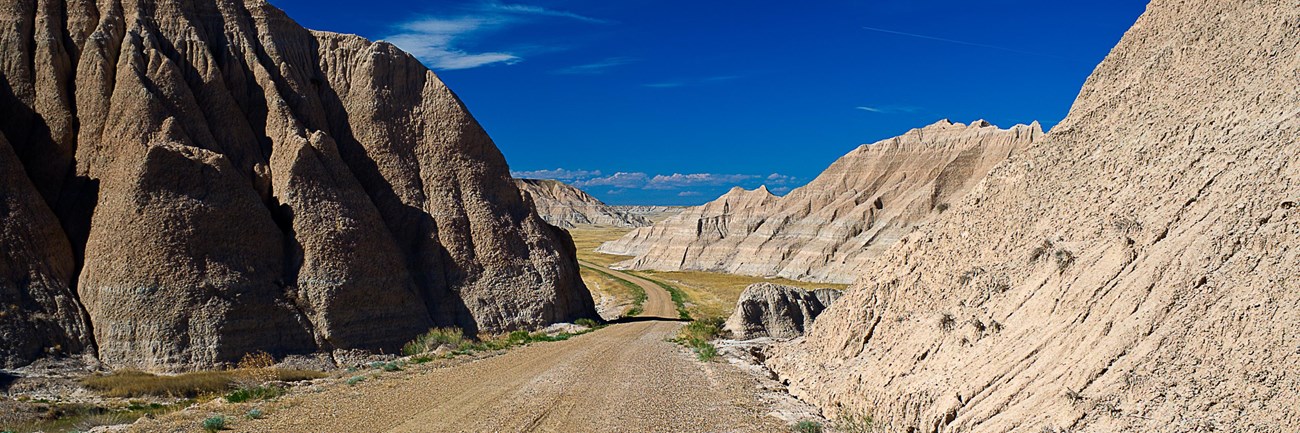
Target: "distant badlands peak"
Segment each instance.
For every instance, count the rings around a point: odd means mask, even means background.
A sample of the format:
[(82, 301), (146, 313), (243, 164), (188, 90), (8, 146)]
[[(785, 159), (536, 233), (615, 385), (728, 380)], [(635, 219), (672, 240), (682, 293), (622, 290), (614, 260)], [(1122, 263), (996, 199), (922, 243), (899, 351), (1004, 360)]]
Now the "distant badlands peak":
[(536, 179), (516, 179), (517, 184), (522, 192), (532, 199), (542, 217), (548, 222), (557, 226), (567, 228), (586, 225), (625, 227), (642, 227), (650, 225), (651, 221), (643, 216), (608, 205), (598, 199), (575, 187), (556, 180)]
[(687, 210), (652, 227), (637, 229), (620, 239), (600, 246), (600, 252), (637, 256), (618, 265), (634, 269), (713, 271), (839, 283), (852, 283), (859, 267), (918, 225), (939, 214), (970, 191), (993, 167), (1033, 144), (1044, 135), (1038, 123), (1002, 129), (981, 120), (968, 125), (944, 120), (856, 149), (841, 158), (810, 183), (783, 196), (772, 195), (765, 186), (752, 190), (734, 188), (710, 203)]

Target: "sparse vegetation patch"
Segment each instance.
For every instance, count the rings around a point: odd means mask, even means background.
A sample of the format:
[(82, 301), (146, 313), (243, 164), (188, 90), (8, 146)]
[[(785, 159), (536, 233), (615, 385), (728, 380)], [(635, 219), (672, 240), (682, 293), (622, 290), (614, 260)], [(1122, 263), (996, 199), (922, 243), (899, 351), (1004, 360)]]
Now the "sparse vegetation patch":
[(823, 433), (823, 428), (822, 424), (815, 421), (809, 421), (805, 420), (797, 423), (791, 428), (794, 433)]
[(683, 327), (674, 341), (692, 349), (701, 361), (712, 361), (718, 354), (717, 349), (709, 342), (721, 334), (722, 330), (723, 319), (716, 317), (710, 317), (693, 321)]
[(261, 400), (270, 400), (281, 396), (287, 393), (287, 390), (281, 387), (273, 386), (255, 386), (253, 387), (247, 387), (238, 389), (226, 394), (224, 398), (229, 402), (234, 403), (238, 403)]
[[(174, 375), (155, 375), (134, 370), (122, 370), (106, 375), (92, 375), (81, 380), (83, 385), (108, 397), (127, 398), (150, 396), (184, 398), (193, 398), (206, 395), (218, 395), (237, 387), (236, 384), (247, 377), (247, 373), (239, 370), (203, 371)], [(289, 382), (317, 379), (325, 377), (326, 373), (304, 370), (270, 369), (270, 380)]]
[(201, 424), (203, 429), (208, 432), (214, 432), (227, 429), (227, 418), (221, 415), (217, 415), (205, 419)]

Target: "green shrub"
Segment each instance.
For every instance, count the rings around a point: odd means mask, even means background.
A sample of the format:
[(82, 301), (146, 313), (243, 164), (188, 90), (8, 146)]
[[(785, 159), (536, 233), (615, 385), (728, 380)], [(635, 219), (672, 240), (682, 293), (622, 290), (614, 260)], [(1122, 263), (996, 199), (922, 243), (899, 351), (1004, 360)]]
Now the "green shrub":
[(421, 364), (429, 362), (433, 360), (434, 358), (430, 356), (426, 355), (422, 355), (411, 358), (410, 361), (417, 364)]
[(575, 325), (583, 326), (589, 328), (597, 328), (601, 325), (597, 321), (589, 318), (580, 318), (574, 321)]
[(793, 426), (792, 431), (795, 433), (823, 433), (823, 428), (822, 424), (818, 422), (805, 420), (797, 423)]
[(402, 370), (402, 366), (399, 362), (395, 361), (384, 363), (380, 366), (382, 370), (388, 372), (394, 372)]
[(701, 340), (705, 341), (713, 339), (720, 335), (724, 319), (716, 317), (709, 317), (695, 320), (683, 327), (679, 334), (679, 338), (685, 340)]
[(226, 417), (219, 415), (215, 415), (204, 420), (201, 425), (204, 430), (210, 432), (214, 432), (227, 429), (227, 421)]
[(245, 418), (252, 420), (260, 419), (264, 417), (264, 413), (258, 408), (253, 408), (246, 413)]
[(349, 385), (353, 386), (367, 379), (363, 376), (354, 376), (350, 378), (345, 382)]
[(710, 343), (706, 342), (703, 342), (693, 348), (699, 360), (706, 362), (714, 360), (718, 355), (716, 347)]
[(447, 328), (435, 328), (417, 337), (402, 348), (402, 354), (410, 356), (430, 352), (443, 345), (448, 345), (455, 351), (467, 343), (462, 330), (459, 328), (449, 327)]
[(274, 399), (283, 395), (287, 392), (284, 388), (272, 386), (257, 386), (241, 388), (226, 394), (225, 398), (228, 402), (235, 403), (240, 403), (249, 401)]
[(721, 329), (723, 322), (722, 318), (711, 317), (693, 321), (682, 328), (675, 341), (680, 343), (692, 349), (701, 361), (710, 361), (717, 357), (718, 353), (716, 347), (709, 342), (721, 334)]

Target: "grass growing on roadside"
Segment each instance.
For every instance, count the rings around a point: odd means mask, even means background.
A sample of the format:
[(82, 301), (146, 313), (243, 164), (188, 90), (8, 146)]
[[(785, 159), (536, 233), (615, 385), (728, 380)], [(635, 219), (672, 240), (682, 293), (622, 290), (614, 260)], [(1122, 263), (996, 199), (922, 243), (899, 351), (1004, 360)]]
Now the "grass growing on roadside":
[(681, 290), (692, 304), (688, 309), (692, 316), (707, 317), (718, 316), (725, 317), (733, 312), (738, 298), (745, 288), (754, 283), (767, 282), (810, 289), (823, 288), (843, 289), (848, 286), (843, 284), (813, 283), (796, 281), (780, 278), (767, 278), (698, 271), (676, 271), (672, 272), (652, 271), (639, 271), (640, 276), (670, 284)]
[(237, 389), (226, 394), (225, 399), (229, 402), (234, 403), (238, 403), (261, 400), (270, 400), (282, 396), (287, 393), (287, 390), (281, 387), (273, 386), (254, 386)]
[(685, 305), (687, 297), (685, 293), (679, 288), (656, 279), (648, 278), (644, 275), (637, 274), (637, 276), (652, 282), (659, 286), (669, 293), (673, 302), (676, 306), (680, 318), (684, 320), (691, 320), (691, 316), (687, 310)]
[(695, 320), (689, 323), (681, 329), (675, 341), (692, 349), (701, 361), (712, 361), (718, 354), (716, 347), (709, 342), (721, 334), (723, 319), (716, 317)]
[[(193, 398), (205, 395), (219, 394), (230, 390), (237, 382), (245, 377), (246, 373), (239, 370), (204, 371), (173, 375), (158, 375), (132, 370), (120, 370), (111, 374), (89, 376), (81, 380), (83, 385), (108, 397), (128, 398), (149, 396)], [(290, 382), (315, 379), (325, 377), (326, 373), (304, 370), (290, 370), (274, 369), (269, 371), (271, 380)]]
[(597, 247), (606, 242), (618, 239), (633, 229), (628, 228), (612, 227), (583, 227), (569, 230), (573, 238), (579, 260), (590, 262), (603, 266), (608, 266), (615, 263), (629, 259), (631, 257), (600, 253), (594, 252)]
[[(585, 325), (588, 329), (574, 333), (563, 332), (552, 335), (540, 332), (532, 333), (523, 330), (511, 332), (507, 334), (489, 335), (481, 335), (475, 340), (466, 339), (462, 337), (458, 339), (443, 338), (437, 336), (455, 335), (460, 336), (460, 331), (451, 332), (448, 328), (441, 328), (432, 330), (406, 345), (403, 352), (415, 356), (410, 360), (417, 363), (421, 359), (427, 357), (426, 353), (447, 344), (450, 348), (449, 356), (462, 355), (485, 351), (503, 350), (531, 343), (565, 341), (572, 337), (599, 329), (603, 326), (593, 320), (585, 319)], [(396, 362), (374, 363), (370, 366), (390, 371), (388, 364), (396, 365), (399, 370), (401, 365)], [(426, 343), (429, 341), (438, 341), (438, 344)]]
[(411, 356), (430, 352), (444, 345), (448, 346), (455, 350), (467, 342), (462, 330), (460, 328), (449, 327), (445, 328), (434, 328), (425, 333), (403, 346), (402, 351), (403, 355)]
[[(43, 402), (41, 409), (47, 414), (43, 419), (4, 425), (8, 430), (0, 430), (0, 433), (11, 432), (49, 432), (86, 431), (98, 426), (108, 425), (129, 424), (144, 416), (157, 416), (186, 408), (193, 404), (194, 400), (187, 399), (169, 404), (130, 402), (125, 408), (107, 407), (95, 404), (63, 402)], [(4, 420), (4, 414), (0, 414), (0, 420)]]
[(632, 308), (623, 314), (629, 317), (637, 316), (644, 311), (644, 303), (647, 299), (647, 295), (644, 289), (634, 283), (618, 277), (600, 269), (582, 265), (582, 269), (592, 272), (607, 282), (612, 281), (623, 287), (626, 295), (631, 297)]

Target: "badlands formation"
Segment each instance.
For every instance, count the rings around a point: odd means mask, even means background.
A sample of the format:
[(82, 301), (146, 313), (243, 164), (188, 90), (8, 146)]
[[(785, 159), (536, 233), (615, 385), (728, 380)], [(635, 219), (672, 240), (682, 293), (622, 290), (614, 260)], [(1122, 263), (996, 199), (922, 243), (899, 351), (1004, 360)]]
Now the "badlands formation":
[(739, 298), (734, 312), (724, 324), (724, 330), (730, 332), (733, 338), (744, 340), (766, 337), (785, 339), (793, 338), (803, 335), (813, 324), (817, 316), (843, 294), (839, 289), (818, 289), (810, 291), (800, 288), (763, 282), (752, 284), (743, 291)]
[(606, 204), (577, 188), (556, 180), (526, 179), (515, 179), (519, 189), (532, 200), (542, 218), (549, 223), (560, 227), (569, 228), (580, 226), (592, 225), (618, 227), (642, 227), (651, 225), (651, 221), (640, 215)]
[(853, 282), (864, 265), (914, 228), (940, 214), (972, 189), (993, 167), (1035, 143), (1043, 134), (1038, 124), (1016, 126), (1003, 130), (982, 121), (966, 125), (944, 120), (897, 137), (862, 146), (839, 159), (813, 181), (781, 198), (773, 195), (764, 187), (751, 191), (736, 188), (711, 203), (689, 209), (654, 226), (637, 229), (618, 240), (603, 244), (599, 252), (637, 257), (617, 265), (626, 269), (673, 271), (694, 270), (845, 284)]
[(1198, 1), (1155, 0), (1086, 82), (1067, 118), (1047, 135), (996, 168), (966, 195), (946, 198), (952, 207), (852, 275), (862, 279), (818, 318), (807, 337), (777, 347), (769, 363), (797, 395), (820, 406), (828, 415), (867, 414), (888, 431), (1003, 432), (1233, 431), (1238, 432), (1290, 432), (1300, 430), (1300, 180), (1300, 9), (1293, 0)]
[(454, 94), (416, 59), (389, 44), (305, 29), (261, 0), (155, 0), (59, 1), (15, 0), (0, 5), (0, 141), (0, 293), (0, 367), (19, 366), (45, 355), (93, 355), (107, 367), (165, 371), (218, 366), (260, 349), (277, 355), (361, 349), (392, 352), (418, 333), (436, 325), (501, 332), (595, 315), (591, 297), (580, 279), (572, 242), (567, 233), (544, 222), (510, 178), (503, 156)]

